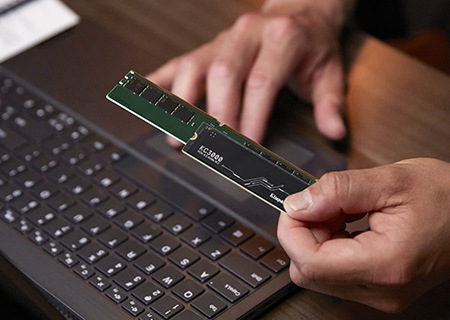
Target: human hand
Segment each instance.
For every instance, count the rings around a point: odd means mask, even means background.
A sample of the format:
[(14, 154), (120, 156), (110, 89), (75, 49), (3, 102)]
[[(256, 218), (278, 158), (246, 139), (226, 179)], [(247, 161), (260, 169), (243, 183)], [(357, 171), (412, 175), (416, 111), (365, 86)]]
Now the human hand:
[[(356, 301), (386, 312), (399, 312), (426, 291), (450, 278), (450, 163), (432, 159), (412, 159), (372, 169), (346, 171), (326, 174), (316, 183), (307, 189), (285, 199), (286, 214), (281, 214), (278, 229), (279, 240), (291, 259), (290, 272), (291, 279), (299, 286), (345, 299)], [(346, 222), (360, 218), (368, 213), (369, 230), (351, 234), (345, 232)]]
[[(338, 40), (340, 31), (345, 19), (337, 19), (340, 11), (344, 12), (344, 4), (350, 0), (326, 1), (284, 1), (277, 0), (260, 13), (248, 13), (239, 18), (231, 28), (221, 33), (213, 40), (194, 50), (168, 62), (148, 76), (151, 81), (169, 89), (175, 94), (191, 103), (196, 103), (206, 82), (206, 100), (208, 112), (214, 117), (239, 131), (250, 138), (258, 142), (262, 141), (277, 93), (287, 81), (300, 96), (314, 103), (317, 126), (324, 134), (333, 139), (343, 138), (346, 130), (340, 114), (344, 104), (343, 73)], [(290, 4), (283, 6), (277, 6), (284, 3)]]

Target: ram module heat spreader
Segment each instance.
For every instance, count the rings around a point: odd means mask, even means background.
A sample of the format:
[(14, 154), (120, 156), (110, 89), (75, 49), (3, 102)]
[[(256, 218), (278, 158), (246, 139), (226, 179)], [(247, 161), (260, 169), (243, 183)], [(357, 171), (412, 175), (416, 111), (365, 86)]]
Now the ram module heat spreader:
[(203, 111), (151, 82), (132, 70), (106, 95), (108, 99), (162, 131), (178, 140), (184, 144), (182, 152), (228, 179), (278, 210), (284, 211), (283, 202), (288, 195), (301, 191), (316, 181), (315, 177), (302, 170), (255, 142), (220, 122)]

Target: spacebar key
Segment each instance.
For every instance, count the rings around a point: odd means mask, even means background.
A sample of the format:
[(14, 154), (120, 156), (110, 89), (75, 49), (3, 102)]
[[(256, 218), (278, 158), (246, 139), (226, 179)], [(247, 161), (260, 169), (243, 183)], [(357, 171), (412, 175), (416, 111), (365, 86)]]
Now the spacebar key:
[(250, 285), (255, 288), (263, 283), (271, 277), (269, 273), (260, 266), (256, 264), (252, 261), (242, 256), (237, 253), (231, 253), (225, 257), (218, 263), (223, 267)]

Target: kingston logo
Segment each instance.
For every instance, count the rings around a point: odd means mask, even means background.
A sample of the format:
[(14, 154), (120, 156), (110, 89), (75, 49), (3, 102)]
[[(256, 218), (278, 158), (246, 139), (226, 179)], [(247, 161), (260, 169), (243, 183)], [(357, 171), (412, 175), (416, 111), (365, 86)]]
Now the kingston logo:
[(284, 202), (284, 201), (273, 193), (271, 193), (270, 196), (270, 198), (274, 199), (275, 201), (281, 204), (285, 203)]

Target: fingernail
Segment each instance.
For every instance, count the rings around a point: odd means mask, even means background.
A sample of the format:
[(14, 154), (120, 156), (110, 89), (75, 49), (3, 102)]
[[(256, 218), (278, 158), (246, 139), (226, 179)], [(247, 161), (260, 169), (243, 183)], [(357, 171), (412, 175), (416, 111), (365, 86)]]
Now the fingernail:
[(337, 117), (330, 119), (329, 120), (327, 124), (327, 129), (330, 136), (335, 139), (343, 139), (346, 133), (346, 128), (344, 123), (341, 118), (337, 116)]
[(307, 188), (304, 191), (291, 195), (285, 199), (285, 204), (287, 212), (288, 211), (296, 211), (305, 210), (309, 208), (312, 204), (312, 197), (310, 192)]

